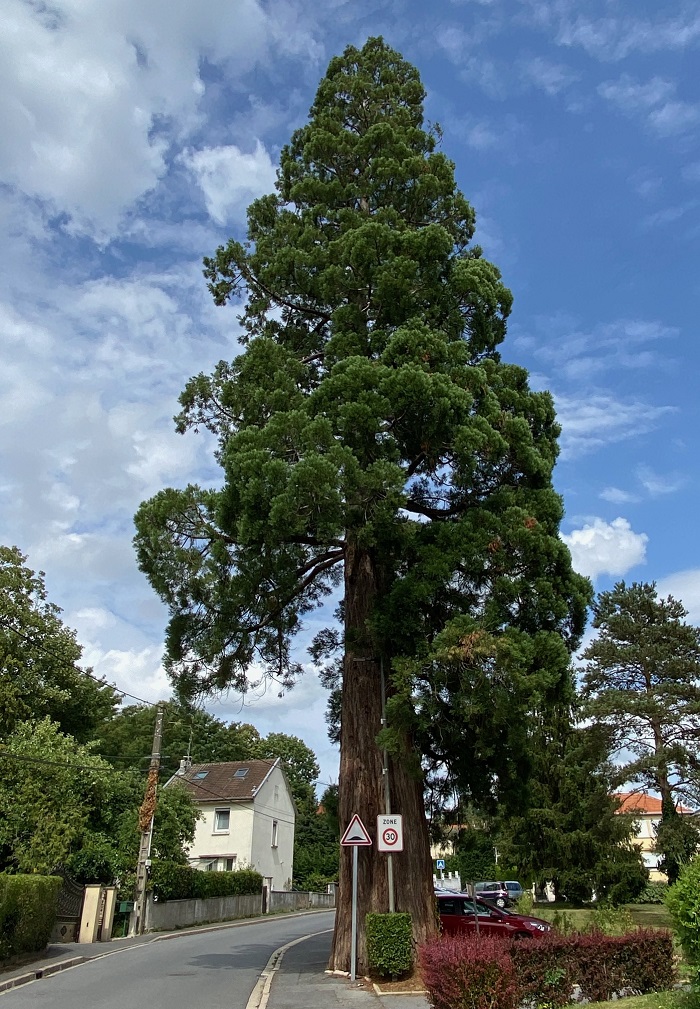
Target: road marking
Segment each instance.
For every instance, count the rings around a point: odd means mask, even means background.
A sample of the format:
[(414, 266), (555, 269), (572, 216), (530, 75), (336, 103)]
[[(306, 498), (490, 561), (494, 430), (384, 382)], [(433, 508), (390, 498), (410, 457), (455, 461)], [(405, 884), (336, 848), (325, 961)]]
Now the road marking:
[(283, 958), (288, 949), (310, 938), (333, 931), (333, 929), (328, 929), (300, 937), (284, 945), (273, 952), (246, 1004), (246, 1009), (266, 1009), (274, 973), (279, 970)]

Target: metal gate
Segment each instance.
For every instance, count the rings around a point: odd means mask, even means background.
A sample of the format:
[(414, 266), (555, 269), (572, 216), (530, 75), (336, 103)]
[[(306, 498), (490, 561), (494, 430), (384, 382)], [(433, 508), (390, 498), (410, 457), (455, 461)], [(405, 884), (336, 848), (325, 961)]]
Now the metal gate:
[(58, 866), (52, 874), (62, 877), (63, 883), (58, 895), (57, 914), (50, 942), (77, 942), (80, 924), (85, 889), (83, 885), (75, 882), (63, 866)]

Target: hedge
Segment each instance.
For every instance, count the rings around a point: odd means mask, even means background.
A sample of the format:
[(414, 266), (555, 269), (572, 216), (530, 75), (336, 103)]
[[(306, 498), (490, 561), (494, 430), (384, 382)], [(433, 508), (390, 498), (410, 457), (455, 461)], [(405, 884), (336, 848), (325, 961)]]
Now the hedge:
[(154, 859), (151, 868), (149, 886), (159, 901), (183, 899), (217, 897), (260, 893), (262, 889), (262, 875), (256, 871), (244, 868), (228, 872), (202, 871), (186, 865)]
[(366, 918), (366, 937), (369, 965), (382, 977), (397, 978), (409, 973), (413, 964), (412, 918), (408, 913), (367, 913)]
[[(616, 995), (642, 994), (671, 989), (677, 979), (670, 932), (653, 929), (640, 929), (622, 936), (607, 936), (600, 932), (562, 936), (552, 933), (528, 939), (506, 941), (484, 936), (466, 935), (433, 940), (421, 948), (419, 955), (422, 975), (434, 1009), (474, 1009), (497, 1004), (504, 1009), (525, 1004), (560, 1008), (570, 1001), (574, 986), (579, 986), (582, 1001), (610, 1001)], [(490, 973), (484, 963), (490, 957), (494, 968)]]
[(58, 895), (63, 882), (59, 877), (36, 875), (11, 875), (0, 872), (0, 962), (23, 954), (42, 951), (48, 943), (56, 917)]

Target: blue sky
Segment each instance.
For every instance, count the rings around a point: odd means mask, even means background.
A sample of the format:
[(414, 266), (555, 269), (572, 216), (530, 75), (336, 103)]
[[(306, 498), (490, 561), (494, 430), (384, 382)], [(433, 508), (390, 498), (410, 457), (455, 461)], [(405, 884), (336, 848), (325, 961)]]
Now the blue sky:
[[(516, 298), (503, 357), (528, 366), (535, 386), (553, 391), (563, 431), (555, 482), (567, 505), (563, 531), (577, 567), (604, 589), (620, 578), (652, 581), (683, 600), (694, 621), (700, 622), (700, 534), (696, 517), (698, 490), (697, 322), (699, 314), (700, 158), (700, 3), (606, 0), (437, 0), (433, 3), (287, 0), (212, 0), (204, 6), (181, 0), (56, 0), (48, 3), (9, 1), (0, 40), (0, 217), (3, 233), (0, 296), (0, 541), (18, 545), (47, 576), (48, 590), (80, 637), (86, 662), (124, 689), (154, 700), (168, 691), (160, 663), (165, 613), (135, 566), (131, 519), (140, 501), (164, 486), (217, 479), (206, 437), (176, 436), (171, 419), (187, 378), (238, 352), (235, 312), (213, 307), (201, 276), (201, 258), (231, 235), (242, 237), (246, 205), (272, 188), (279, 149), (305, 117), (329, 58), (349, 44), (379, 33), (419, 67), (428, 92), (426, 115), (444, 128), (443, 148), (455, 162), (458, 183), (477, 211), (477, 240), (501, 269)], [(250, 721), (261, 730), (299, 734), (319, 754), (325, 781), (337, 774), (337, 757), (324, 738), (322, 693), (309, 675), (288, 695), (221, 699), (213, 710), (222, 717)]]

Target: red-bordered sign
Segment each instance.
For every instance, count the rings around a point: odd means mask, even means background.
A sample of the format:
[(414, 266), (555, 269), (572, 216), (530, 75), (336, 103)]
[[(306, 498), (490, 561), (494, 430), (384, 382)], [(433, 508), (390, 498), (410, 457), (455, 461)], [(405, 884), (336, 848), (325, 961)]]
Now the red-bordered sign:
[(379, 815), (377, 818), (377, 850), (383, 852), (394, 852), (403, 850), (403, 833), (402, 816), (397, 814), (385, 815)]
[(372, 846), (372, 841), (363, 823), (358, 814), (354, 814), (340, 842), (341, 846)]

